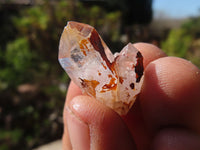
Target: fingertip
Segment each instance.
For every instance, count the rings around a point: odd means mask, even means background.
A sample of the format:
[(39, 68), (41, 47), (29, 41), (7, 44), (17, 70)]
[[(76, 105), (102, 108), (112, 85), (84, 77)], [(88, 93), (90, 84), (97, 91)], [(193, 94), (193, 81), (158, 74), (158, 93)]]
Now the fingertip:
[(135, 146), (132, 137), (125, 124), (119, 115), (111, 109), (99, 102), (95, 100), (95, 99), (88, 96), (78, 96), (74, 98), (73, 98), (69, 105), (69, 106), (73, 113), (75, 115), (83, 121), (84, 123), (88, 124), (90, 132), (90, 148), (93, 149), (120, 149), (124, 148), (128, 150), (129, 149), (133, 149)]
[(73, 149), (77, 149), (77, 150), (81, 149), (82, 150), (86, 150), (90, 149), (90, 133), (88, 124), (86, 123), (77, 116), (71, 111), (70, 107), (67, 106), (65, 109), (65, 113), (66, 113), (65, 117), (68, 119), (66, 119), (66, 123), (65, 130), (69, 131), (68, 132), (68, 144), (70, 140), (72, 150)]
[(76, 115), (81, 118), (84, 122), (86, 122), (90, 124), (99, 124), (99, 125), (104, 121), (105, 117), (109, 117), (111, 118), (110, 122), (112, 122), (112, 118), (117, 118), (120, 120), (121, 120), (120, 116), (110, 108), (106, 106), (100, 102), (93, 98), (89, 96), (83, 95), (79, 96), (77, 96), (73, 98), (69, 105), (69, 106), (74, 113)]
[[(181, 99), (185, 98), (186, 94), (190, 94), (188, 96), (194, 95), (190, 93), (193, 92), (197, 93), (196, 90), (199, 89), (200, 85), (200, 72), (198, 68), (190, 62), (184, 59), (175, 57), (166, 57), (154, 61), (148, 66), (145, 72), (146, 74), (146, 79), (150, 79), (145, 81), (149, 81), (151, 80), (153, 82), (150, 84), (154, 83), (158, 85), (161, 90), (165, 93), (168, 98), (177, 99)], [(147, 83), (147, 84), (151, 85), (148, 83)]]
[(200, 95), (199, 90), (200, 92), (200, 76), (198, 68), (188, 61), (180, 58), (172, 57), (165, 57), (156, 60), (150, 63), (147, 67), (145, 71), (143, 88), (140, 95), (141, 99), (141, 107), (144, 114), (145, 121), (153, 128), (158, 129), (163, 126), (170, 125), (180, 125), (188, 127), (193, 129), (199, 132), (200, 130), (199, 126), (200, 126), (199, 116), (200, 114), (200, 100), (199, 102)]

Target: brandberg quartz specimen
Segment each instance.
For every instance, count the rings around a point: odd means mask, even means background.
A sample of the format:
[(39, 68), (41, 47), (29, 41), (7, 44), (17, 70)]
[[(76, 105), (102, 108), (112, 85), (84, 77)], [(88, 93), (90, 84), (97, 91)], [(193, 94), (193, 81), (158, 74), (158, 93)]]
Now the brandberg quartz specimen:
[(141, 89), (141, 87), (143, 80), (143, 58), (140, 52), (130, 43), (123, 48), (121, 52), (114, 55), (111, 52), (99, 35), (95, 29), (91, 26), (86, 24), (70, 21), (64, 29), (60, 40), (59, 51), (59, 61), (61, 65), (68, 74), (73, 81), (81, 88), (83, 92), (95, 98), (100, 101), (104, 104), (113, 109), (120, 115), (125, 115), (129, 111)]

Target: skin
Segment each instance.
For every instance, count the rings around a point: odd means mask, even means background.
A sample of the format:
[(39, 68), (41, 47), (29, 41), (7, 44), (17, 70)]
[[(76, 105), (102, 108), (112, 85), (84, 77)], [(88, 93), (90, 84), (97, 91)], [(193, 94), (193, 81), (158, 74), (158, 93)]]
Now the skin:
[(200, 70), (194, 65), (188, 61), (177, 57), (168, 57), (158, 48), (152, 45), (143, 43), (133, 44), (142, 54), (144, 58), (145, 75), (142, 90), (135, 103), (127, 115), (121, 117), (111, 109), (90, 97), (83, 95), (78, 87), (72, 82), (69, 87), (63, 113), (64, 123), (63, 146), (63, 150), (103, 150), (130, 150), (196, 150), (200, 150), (200, 84)]

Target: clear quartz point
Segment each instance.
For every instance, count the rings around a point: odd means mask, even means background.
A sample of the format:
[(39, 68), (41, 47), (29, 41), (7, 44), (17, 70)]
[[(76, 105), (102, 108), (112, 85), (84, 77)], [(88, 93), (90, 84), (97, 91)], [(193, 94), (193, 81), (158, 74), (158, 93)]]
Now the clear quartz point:
[(91, 26), (86, 24), (70, 21), (64, 29), (60, 40), (59, 51), (59, 61), (61, 65), (75, 84), (77, 84), (82, 90), (82, 92), (93, 97), (114, 110), (120, 115), (126, 115), (129, 110), (132, 106), (137, 96), (140, 92), (143, 80), (143, 58), (140, 52), (130, 43), (126, 46), (123, 49), (120, 53), (113, 55), (109, 49), (99, 35), (95, 29)]

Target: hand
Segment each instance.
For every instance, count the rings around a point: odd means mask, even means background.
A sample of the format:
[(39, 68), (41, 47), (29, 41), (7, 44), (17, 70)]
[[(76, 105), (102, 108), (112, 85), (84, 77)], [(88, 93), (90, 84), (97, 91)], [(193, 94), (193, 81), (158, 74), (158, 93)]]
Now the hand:
[(152, 45), (143, 43), (133, 44), (144, 55), (144, 61), (145, 73), (143, 86), (140, 94), (132, 108), (125, 117), (121, 117), (112, 110), (99, 102), (88, 96), (83, 96), (79, 88), (72, 82), (69, 87), (64, 110), (64, 123), (63, 146), (63, 150), (90, 150), (88, 149), (97, 150), (150, 150), (200, 150), (200, 70), (187, 60), (174, 57), (168, 57), (159, 49)]

